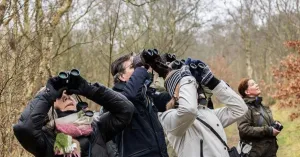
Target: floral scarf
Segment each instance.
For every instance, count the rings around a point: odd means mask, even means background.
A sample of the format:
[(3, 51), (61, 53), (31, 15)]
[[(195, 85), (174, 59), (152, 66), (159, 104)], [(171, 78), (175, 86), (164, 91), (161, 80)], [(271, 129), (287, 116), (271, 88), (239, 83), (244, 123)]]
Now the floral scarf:
[(76, 137), (85, 136), (89, 136), (92, 132), (92, 128), (91, 124), (93, 120), (93, 117), (89, 117), (85, 115), (83, 111), (79, 111), (81, 112), (71, 114), (67, 116), (56, 119), (55, 120), (56, 132), (57, 132), (55, 141), (54, 146), (54, 151), (55, 155), (64, 155), (64, 157), (73, 157), (71, 156), (79, 157), (81, 156), (80, 147), (80, 146), (79, 142), (75, 139)]

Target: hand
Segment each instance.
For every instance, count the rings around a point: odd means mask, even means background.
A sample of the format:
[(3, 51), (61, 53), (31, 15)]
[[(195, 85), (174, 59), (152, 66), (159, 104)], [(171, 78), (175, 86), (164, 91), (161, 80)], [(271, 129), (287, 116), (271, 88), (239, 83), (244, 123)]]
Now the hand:
[[(206, 86), (208, 83), (213, 77), (213, 75), (211, 71), (208, 66), (203, 62), (199, 60), (193, 60), (190, 58), (188, 58), (185, 63), (185, 64), (190, 66), (191, 68), (191, 72), (197, 81), (197, 82), (202, 84), (202, 85)], [(191, 65), (193, 65), (196, 67), (191, 67)]]
[(65, 86), (60, 78), (56, 76), (56, 77), (49, 78), (46, 85), (46, 96), (47, 100), (51, 103), (54, 102), (54, 101), (62, 96), (63, 92), (66, 88), (66, 86)]
[(158, 55), (158, 51), (155, 49), (151, 50), (152, 49), (147, 50), (144, 50), (141, 54), (141, 58), (143, 63), (150, 65), (150, 66), (153, 70), (159, 74), (159, 77), (161, 77), (165, 78), (167, 75), (171, 70), (172, 69), (165, 64), (164, 65), (162, 58)]
[(132, 62), (134, 69), (138, 67), (143, 67), (147, 69), (149, 68), (149, 65), (145, 64), (147, 63), (142, 62), (141, 54), (142, 53), (138, 54), (137, 55), (133, 57), (133, 62)]
[(68, 86), (67, 93), (70, 94), (76, 94), (84, 96), (88, 98), (91, 98), (93, 96), (94, 92), (95, 92), (93, 86), (94, 88), (94, 86), (87, 82), (84, 78), (80, 76), (76, 76), (76, 78), (74, 78), (74, 83), (70, 84), (68, 84)]
[(281, 132), (276, 129), (272, 127), (273, 131), (273, 136), (276, 136)]

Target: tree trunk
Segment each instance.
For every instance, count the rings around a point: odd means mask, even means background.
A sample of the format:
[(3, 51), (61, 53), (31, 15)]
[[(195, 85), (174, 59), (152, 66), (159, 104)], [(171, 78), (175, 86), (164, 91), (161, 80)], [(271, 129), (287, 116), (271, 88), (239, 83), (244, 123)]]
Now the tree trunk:
[(4, 17), (7, 6), (7, 1), (6, 0), (2, 0), (0, 3), (0, 27), (3, 23)]

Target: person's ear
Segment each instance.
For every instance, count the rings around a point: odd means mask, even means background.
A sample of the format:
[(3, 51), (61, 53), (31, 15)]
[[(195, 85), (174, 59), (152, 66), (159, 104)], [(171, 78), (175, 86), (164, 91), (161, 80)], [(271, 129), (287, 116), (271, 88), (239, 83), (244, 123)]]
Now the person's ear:
[(119, 76), (118, 77), (120, 81), (121, 79), (121, 81), (125, 82), (125, 78), (124, 78), (123, 74), (119, 74)]
[(249, 93), (247, 89), (244, 93), (247, 95), (249, 95)]

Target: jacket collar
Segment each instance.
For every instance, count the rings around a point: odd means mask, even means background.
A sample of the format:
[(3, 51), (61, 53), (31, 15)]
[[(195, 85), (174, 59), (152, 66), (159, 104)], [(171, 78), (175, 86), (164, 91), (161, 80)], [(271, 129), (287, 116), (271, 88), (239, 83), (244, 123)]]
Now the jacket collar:
[(123, 82), (119, 82), (114, 85), (112, 89), (115, 91), (122, 92), (126, 84), (126, 82), (121, 81)]
[(245, 98), (244, 99), (245, 103), (251, 105), (255, 107), (258, 107), (263, 104), (262, 103), (263, 98), (261, 97), (247, 97)]

